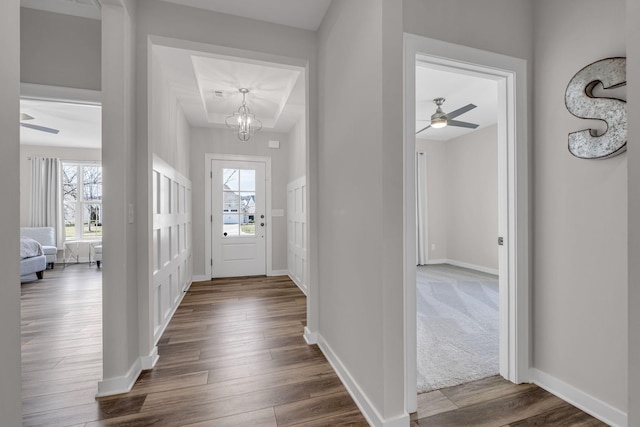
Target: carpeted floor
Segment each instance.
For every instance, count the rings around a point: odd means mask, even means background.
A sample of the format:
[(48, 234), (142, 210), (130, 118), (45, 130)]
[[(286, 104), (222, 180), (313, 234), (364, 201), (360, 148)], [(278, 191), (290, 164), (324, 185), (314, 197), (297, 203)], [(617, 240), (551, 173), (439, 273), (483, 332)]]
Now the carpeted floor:
[(499, 328), (498, 277), (493, 275), (444, 264), (440, 265), (418, 266), (417, 273), (417, 309), (418, 393), (465, 383), (498, 374), (499, 370)]

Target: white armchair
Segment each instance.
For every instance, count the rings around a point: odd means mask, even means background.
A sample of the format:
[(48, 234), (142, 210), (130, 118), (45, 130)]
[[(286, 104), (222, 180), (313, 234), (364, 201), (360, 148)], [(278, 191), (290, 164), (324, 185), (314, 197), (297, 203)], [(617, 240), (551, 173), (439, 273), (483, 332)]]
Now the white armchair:
[(57, 253), (58, 249), (56, 245), (55, 231), (53, 227), (21, 227), (21, 236), (28, 237), (39, 242), (41, 244), (44, 254), (46, 257), (46, 262), (47, 266), (53, 269), (54, 268), (54, 264), (57, 260)]

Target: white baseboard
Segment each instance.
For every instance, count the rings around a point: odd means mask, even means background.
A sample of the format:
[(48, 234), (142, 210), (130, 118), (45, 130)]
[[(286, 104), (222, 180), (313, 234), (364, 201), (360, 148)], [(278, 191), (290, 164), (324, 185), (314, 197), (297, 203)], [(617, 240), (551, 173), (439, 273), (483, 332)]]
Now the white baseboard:
[(98, 391), (95, 397), (103, 397), (126, 393), (130, 391), (135, 383), (135, 382), (142, 371), (142, 358), (138, 358), (132, 365), (124, 376), (105, 379), (98, 383)]
[(288, 275), (288, 271), (286, 270), (272, 270), (266, 275), (269, 276), (286, 276)]
[(531, 368), (529, 372), (530, 380), (537, 385), (607, 424), (613, 427), (627, 427), (628, 423), (628, 418), (626, 413), (578, 389), (567, 383), (535, 368)]
[(312, 332), (307, 328), (309, 327), (305, 327), (304, 330), (304, 334), (303, 336), (307, 344), (311, 345), (316, 344), (317, 344), (318, 337), (318, 333), (316, 332)]
[(434, 259), (427, 261), (427, 265), (442, 264), (448, 264), (456, 266), (486, 273), (494, 275), (499, 275), (499, 270), (487, 267), (480, 266), (460, 261), (449, 259)]
[(207, 275), (194, 275), (193, 274), (192, 279), (194, 282), (207, 281), (211, 280), (211, 278), (206, 276)]
[(410, 422), (410, 417), (406, 413), (385, 419), (381, 416), (346, 368), (321, 335), (318, 335), (318, 344), (321, 350), (339, 377), (343, 384), (370, 425), (377, 427), (406, 427)]
[(288, 272), (288, 276), (298, 287), (305, 295), (306, 296), (308, 296), (307, 289), (306, 285), (298, 280), (296, 278), (291, 272)]

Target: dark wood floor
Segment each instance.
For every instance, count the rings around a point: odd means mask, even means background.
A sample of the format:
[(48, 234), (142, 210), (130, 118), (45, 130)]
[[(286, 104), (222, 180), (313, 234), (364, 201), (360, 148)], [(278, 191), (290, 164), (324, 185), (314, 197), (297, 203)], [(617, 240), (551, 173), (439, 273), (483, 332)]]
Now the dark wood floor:
[[(24, 426), (292, 426), (368, 425), (317, 346), (307, 346), (302, 337), (306, 306), (304, 296), (288, 278), (241, 278), (194, 283), (159, 342), (160, 359), (156, 368), (141, 375), (130, 394), (96, 400), (97, 383), (101, 378), (101, 273), (94, 267), (80, 264), (45, 272), (44, 280), (22, 285)], [(496, 377), (420, 395), (418, 412), (412, 415), (412, 426), (599, 426), (603, 424), (533, 385), (514, 385)]]

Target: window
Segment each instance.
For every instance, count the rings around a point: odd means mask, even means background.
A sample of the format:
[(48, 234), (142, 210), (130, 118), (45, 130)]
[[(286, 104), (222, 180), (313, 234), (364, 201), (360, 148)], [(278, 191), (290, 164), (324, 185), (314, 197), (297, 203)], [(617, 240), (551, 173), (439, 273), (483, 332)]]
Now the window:
[(89, 163), (75, 163), (63, 162), (63, 192), (65, 235), (65, 240), (77, 240), (88, 239), (102, 236), (102, 169), (99, 164)]

